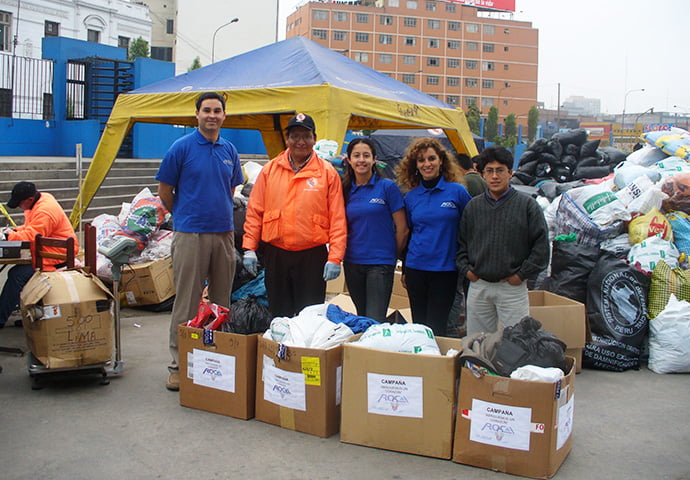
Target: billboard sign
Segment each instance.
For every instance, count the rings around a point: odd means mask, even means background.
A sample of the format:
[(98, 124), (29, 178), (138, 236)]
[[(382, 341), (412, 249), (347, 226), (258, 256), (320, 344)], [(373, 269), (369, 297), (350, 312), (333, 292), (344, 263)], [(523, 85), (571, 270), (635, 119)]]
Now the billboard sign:
[(488, 8), (498, 10), (516, 12), (516, 0), (441, 0), (451, 3), (456, 3), (483, 8)]

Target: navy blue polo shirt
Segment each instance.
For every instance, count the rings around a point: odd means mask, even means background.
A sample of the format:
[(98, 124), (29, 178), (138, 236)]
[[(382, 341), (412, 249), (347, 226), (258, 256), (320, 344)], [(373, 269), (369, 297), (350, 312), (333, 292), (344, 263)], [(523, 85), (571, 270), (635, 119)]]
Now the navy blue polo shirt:
[(357, 186), (353, 182), (346, 208), (348, 235), (346, 254), (344, 260), (349, 263), (371, 265), (377, 264), (396, 265), (396, 255), (395, 227), (392, 214), (405, 206), (399, 189), (393, 181), (374, 175), (366, 185)]
[(456, 270), (455, 259), (457, 248), (457, 235), (463, 210), (471, 198), (465, 187), (457, 183), (447, 182), (442, 176), (436, 186), (430, 189), (425, 188), (422, 184), (407, 193), (404, 200), (408, 223), (411, 233), (405, 265), (414, 269), (429, 271), (451, 271)]
[(198, 130), (181, 138), (174, 142), (163, 159), (155, 179), (174, 187), (175, 193), (173, 210), (174, 226), (176, 231), (195, 233), (214, 233), (234, 230), (232, 189), (244, 181), (238, 153), (233, 144), (221, 137), (214, 143), (205, 138)]

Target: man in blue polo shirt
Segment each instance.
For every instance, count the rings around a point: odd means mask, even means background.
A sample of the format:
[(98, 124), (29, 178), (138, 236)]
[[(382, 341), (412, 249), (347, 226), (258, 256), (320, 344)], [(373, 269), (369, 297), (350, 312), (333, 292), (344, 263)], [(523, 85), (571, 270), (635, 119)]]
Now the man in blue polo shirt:
[(216, 92), (207, 92), (200, 95), (196, 102), (196, 114), (198, 129), (174, 142), (164, 157), (156, 177), (159, 182), (159, 196), (167, 208), (173, 213), (174, 233), (172, 245), (172, 255), (176, 296), (172, 313), (169, 336), (169, 346), (172, 357), (166, 389), (179, 391), (179, 361), (177, 327), (195, 317), (205, 283), (208, 282), (209, 301), (229, 308), (235, 268), (235, 258), (233, 214), (233, 197), (235, 187), (244, 182), (238, 153), (234, 145), (220, 137), (220, 130), (225, 119), (225, 99)]

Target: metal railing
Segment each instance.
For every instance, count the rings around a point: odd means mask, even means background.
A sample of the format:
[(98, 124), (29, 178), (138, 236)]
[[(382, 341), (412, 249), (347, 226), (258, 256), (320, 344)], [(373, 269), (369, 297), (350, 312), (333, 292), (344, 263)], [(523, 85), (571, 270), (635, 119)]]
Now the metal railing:
[(9, 53), (0, 53), (0, 117), (50, 120), (54, 117), (53, 100), (53, 61), (48, 59), (37, 59), (13, 55)]

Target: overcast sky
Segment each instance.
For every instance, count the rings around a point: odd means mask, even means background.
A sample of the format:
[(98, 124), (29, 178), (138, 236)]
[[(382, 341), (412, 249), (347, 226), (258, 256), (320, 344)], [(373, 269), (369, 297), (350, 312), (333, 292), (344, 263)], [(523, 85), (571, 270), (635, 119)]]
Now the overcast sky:
[[(544, 102), (547, 108), (557, 108), (559, 84), (561, 105), (568, 96), (575, 95), (601, 99), (602, 113), (621, 113), (627, 92), (626, 113), (640, 113), (651, 107), (656, 111), (690, 113), (690, 59), (688, 55), (688, 38), (690, 34), (690, 0), (516, 0), (515, 20), (530, 21), (539, 31), (539, 59), (538, 100)], [(281, 39), (284, 38), (284, 18), (305, 0), (281, 0)]]

